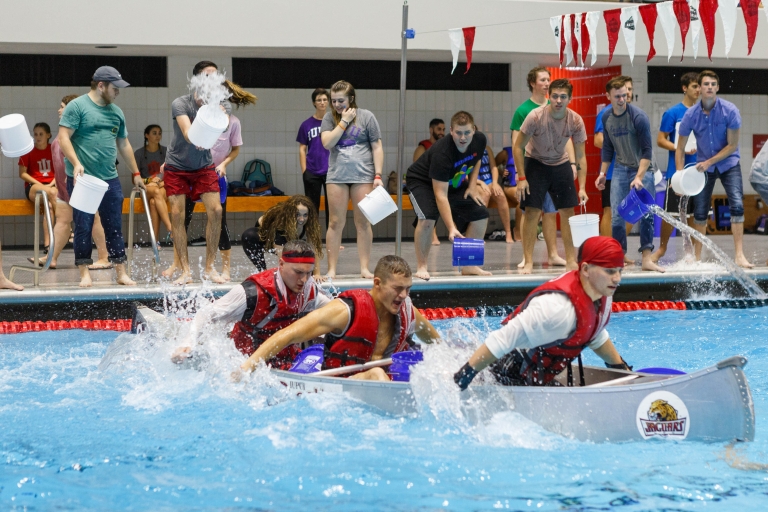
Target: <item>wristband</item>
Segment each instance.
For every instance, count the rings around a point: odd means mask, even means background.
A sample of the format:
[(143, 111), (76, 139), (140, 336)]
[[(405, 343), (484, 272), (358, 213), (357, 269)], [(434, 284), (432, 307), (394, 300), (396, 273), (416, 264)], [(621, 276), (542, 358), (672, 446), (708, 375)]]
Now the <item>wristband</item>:
[(524, 176), (519, 176), (518, 174), (517, 180), (518, 182), (525, 181), (526, 181), (526, 177)]
[(374, 180), (376, 179), (380, 179), (380, 180), (382, 179), (382, 175), (380, 174), (375, 174)]
[(628, 365), (621, 357), (621, 363), (617, 364), (610, 364), (606, 362), (605, 365), (608, 368), (613, 369), (617, 369), (629, 371), (632, 371), (633, 367)]
[(136, 177), (141, 175), (140, 174), (139, 172), (134, 172), (136, 173), (132, 173), (132, 177)]
[(467, 389), (467, 388), (478, 372), (471, 367), (467, 362), (459, 371), (454, 374), (454, 381), (462, 391)]
[(570, 165), (577, 165), (577, 163), (575, 162), (570, 162)]

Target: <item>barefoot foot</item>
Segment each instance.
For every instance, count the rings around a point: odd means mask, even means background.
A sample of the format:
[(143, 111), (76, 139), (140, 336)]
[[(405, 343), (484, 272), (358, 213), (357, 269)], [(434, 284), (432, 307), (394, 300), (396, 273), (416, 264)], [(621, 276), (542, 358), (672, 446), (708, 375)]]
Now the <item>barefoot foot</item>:
[(656, 263), (652, 261), (650, 257), (644, 258), (642, 263), (642, 267), (641, 267), (643, 271), (654, 271), (664, 273), (665, 269)]
[(135, 286), (136, 282), (131, 279), (126, 275), (128, 274), (121, 274), (123, 275), (118, 275), (116, 279), (117, 284), (125, 286)]
[(517, 266), (520, 269), (524, 268), (526, 266), (526, 262), (524, 258)]
[(361, 277), (365, 279), (373, 279), (374, 276), (372, 272), (370, 272), (367, 268), (363, 268), (362, 270), (361, 268)]
[(220, 275), (224, 282), (229, 282), (231, 281), (231, 277), (230, 272), (229, 270), (223, 270), (221, 274)]
[(470, 275), (489, 276), (493, 273), (484, 270), (480, 267), (476, 266), (471, 266), (467, 267), (461, 267), (461, 275)]
[(162, 276), (166, 278), (171, 278), (175, 273), (177, 269), (176, 265), (172, 265), (169, 267), (161, 273)]
[(735, 263), (739, 266), (743, 268), (752, 268), (755, 266), (749, 262), (745, 257), (743, 254), (741, 255), (737, 255), (735, 258)]
[(517, 271), (521, 274), (531, 274), (532, 272), (532, 263), (528, 263), (522, 262), (522, 267), (518, 264), (519, 271)]
[(0, 289), (9, 289), (19, 291), (23, 291), (24, 287), (20, 285), (14, 283), (8, 279), (3, 275), (0, 278)]
[(174, 285), (178, 285), (182, 286), (186, 284), (189, 284), (193, 282), (192, 279), (191, 274), (187, 272), (183, 272), (181, 276), (174, 281), (173, 282)]
[(556, 254), (549, 256), (548, 262), (550, 266), (566, 266), (566, 260)]
[(414, 273), (414, 277), (427, 281), (429, 280), (431, 276), (430, 275), (426, 268), (419, 268), (415, 274)]
[(656, 263), (664, 256), (665, 252), (666, 251), (663, 252), (659, 249), (651, 254), (650, 258), (652, 262)]
[(221, 275), (214, 269), (210, 268), (205, 270), (203, 274), (203, 279), (208, 280), (214, 283), (218, 284), (222, 284), (225, 282)]

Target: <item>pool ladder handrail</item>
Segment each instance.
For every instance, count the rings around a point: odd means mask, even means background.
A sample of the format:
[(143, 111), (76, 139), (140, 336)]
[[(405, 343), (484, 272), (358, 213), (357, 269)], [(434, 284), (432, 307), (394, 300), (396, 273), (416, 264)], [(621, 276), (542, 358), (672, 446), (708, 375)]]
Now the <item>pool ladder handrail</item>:
[[(55, 248), (55, 239), (48, 198), (46, 193), (42, 190), (38, 190), (35, 195), (33, 259), (35, 263), (34, 267), (23, 265), (13, 265), (10, 270), (9, 279), (13, 282), (16, 270), (34, 272), (34, 287), (39, 286), (39, 278), (40, 274), (48, 270), (52, 260)], [(39, 258), (39, 242), (40, 220), (40, 204), (41, 196), (43, 201), (44, 213), (49, 234), (49, 245), (47, 258), (45, 264), (41, 267), (38, 266)]]
[(130, 277), (131, 273), (131, 263), (133, 255), (134, 225), (134, 202), (137, 191), (141, 193), (142, 201), (147, 218), (152, 246), (154, 253), (151, 282), (157, 280), (157, 267), (161, 262), (153, 225), (145, 189), (140, 187), (133, 187), (130, 195), (129, 206), (128, 246), (126, 272)]

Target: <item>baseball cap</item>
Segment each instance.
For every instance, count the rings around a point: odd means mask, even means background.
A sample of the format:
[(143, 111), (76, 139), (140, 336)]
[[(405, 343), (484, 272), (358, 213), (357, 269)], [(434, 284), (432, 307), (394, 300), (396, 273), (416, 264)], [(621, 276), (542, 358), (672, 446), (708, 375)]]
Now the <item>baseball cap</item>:
[(100, 81), (112, 83), (115, 87), (120, 88), (130, 87), (129, 83), (123, 80), (119, 72), (114, 67), (108, 66), (102, 66), (95, 71), (92, 79), (95, 83)]

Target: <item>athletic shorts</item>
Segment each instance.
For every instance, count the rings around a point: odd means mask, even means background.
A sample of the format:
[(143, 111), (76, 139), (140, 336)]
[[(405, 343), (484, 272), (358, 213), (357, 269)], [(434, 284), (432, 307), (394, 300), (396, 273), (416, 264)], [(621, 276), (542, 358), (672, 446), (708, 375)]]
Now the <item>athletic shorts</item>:
[(212, 165), (196, 171), (184, 171), (178, 170), (166, 164), (164, 178), (164, 186), (168, 197), (176, 195), (185, 195), (193, 201), (199, 200), (201, 195), (205, 193), (214, 193), (219, 194), (219, 176), (215, 171), (215, 167)]
[[(679, 217), (679, 205), (681, 196), (678, 196), (671, 187), (671, 178), (668, 183), (665, 199), (665, 211), (676, 217)], [(694, 211), (694, 201), (695, 197), (689, 197), (687, 206), (686, 217), (690, 217)]]
[(525, 176), (529, 183), (529, 193), (523, 200), (521, 207), (529, 207), (543, 210), (547, 193), (549, 193), (556, 209), (575, 208), (578, 204), (578, 197), (574, 183), (572, 167), (568, 161), (556, 166), (545, 165), (536, 159), (525, 157)]
[[(451, 210), (453, 221), (459, 231), (463, 233), (471, 222), (487, 219), (489, 215), (487, 208), (478, 204), (471, 198), (463, 199), (463, 188), (462, 191), (447, 194)], [(419, 181), (409, 181), (410, 197), (417, 219), (436, 221), (440, 216), (432, 185)]]
[(611, 188), (611, 180), (606, 180), (605, 187), (601, 192), (602, 208), (610, 208), (611, 206), (610, 196)]

